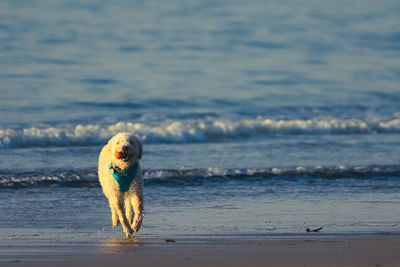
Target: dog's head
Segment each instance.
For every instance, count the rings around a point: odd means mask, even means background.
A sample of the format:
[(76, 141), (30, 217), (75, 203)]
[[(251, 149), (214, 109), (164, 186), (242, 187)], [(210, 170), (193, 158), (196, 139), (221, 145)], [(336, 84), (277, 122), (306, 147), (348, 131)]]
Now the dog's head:
[(112, 161), (117, 165), (122, 167), (127, 166), (134, 163), (136, 160), (140, 160), (142, 157), (142, 145), (140, 141), (134, 136), (128, 133), (119, 133), (112, 137), (108, 143), (109, 148), (112, 156)]

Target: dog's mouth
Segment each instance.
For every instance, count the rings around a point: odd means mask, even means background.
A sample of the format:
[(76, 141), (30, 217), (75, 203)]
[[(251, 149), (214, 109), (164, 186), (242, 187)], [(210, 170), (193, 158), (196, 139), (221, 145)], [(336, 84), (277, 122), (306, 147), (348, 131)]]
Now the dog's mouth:
[(130, 158), (130, 154), (126, 152), (115, 152), (115, 156), (116, 158), (126, 162), (129, 161)]

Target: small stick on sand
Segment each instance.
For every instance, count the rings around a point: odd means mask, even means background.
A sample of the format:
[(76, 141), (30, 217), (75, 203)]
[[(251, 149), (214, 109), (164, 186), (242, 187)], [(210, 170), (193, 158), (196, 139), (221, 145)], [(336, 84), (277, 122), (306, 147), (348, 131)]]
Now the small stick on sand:
[(309, 229), (311, 228), (307, 227), (305, 228), (306, 230), (306, 232), (318, 232), (323, 229), (322, 225), (321, 227), (311, 230)]

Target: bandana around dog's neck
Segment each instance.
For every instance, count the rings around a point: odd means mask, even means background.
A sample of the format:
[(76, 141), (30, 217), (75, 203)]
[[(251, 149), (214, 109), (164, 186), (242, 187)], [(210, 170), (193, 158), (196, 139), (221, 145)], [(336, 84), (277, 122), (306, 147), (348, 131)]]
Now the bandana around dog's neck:
[(128, 191), (132, 182), (136, 175), (138, 165), (138, 161), (135, 161), (134, 165), (129, 167), (128, 169), (122, 172), (121, 169), (112, 165), (112, 162), (110, 163), (109, 168), (110, 172), (119, 185), (121, 191), (124, 192)]

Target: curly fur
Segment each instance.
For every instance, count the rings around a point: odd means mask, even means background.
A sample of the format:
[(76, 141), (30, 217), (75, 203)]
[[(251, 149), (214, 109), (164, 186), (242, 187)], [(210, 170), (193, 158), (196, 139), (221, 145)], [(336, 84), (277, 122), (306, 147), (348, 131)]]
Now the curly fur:
[[(142, 159), (142, 143), (135, 137), (128, 133), (118, 133), (104, 146), (99, 155), (98, 170), (99, 179), (104, 193), (108, 199), (112, 217), (112, 224), (115, 228), (120, 222), (126, 237), (132, 237), (132, 231), (137, 232), (141, 225), (144, 217), (143, 200), (143, 181), (139, 161), (138, 164), (136, 175), (128, 191), (124, 193), (121, 191), (118, 184), (112, 176), (109, 169), (110, 161), (115, 166), (122, 170), (126, 170), (138, 160)], [(115, 152), (124, 153), (125, 157), (119, 159), (115, 157)], [(132, 208), (134, 212), (134, 218), (133, 215)]]

